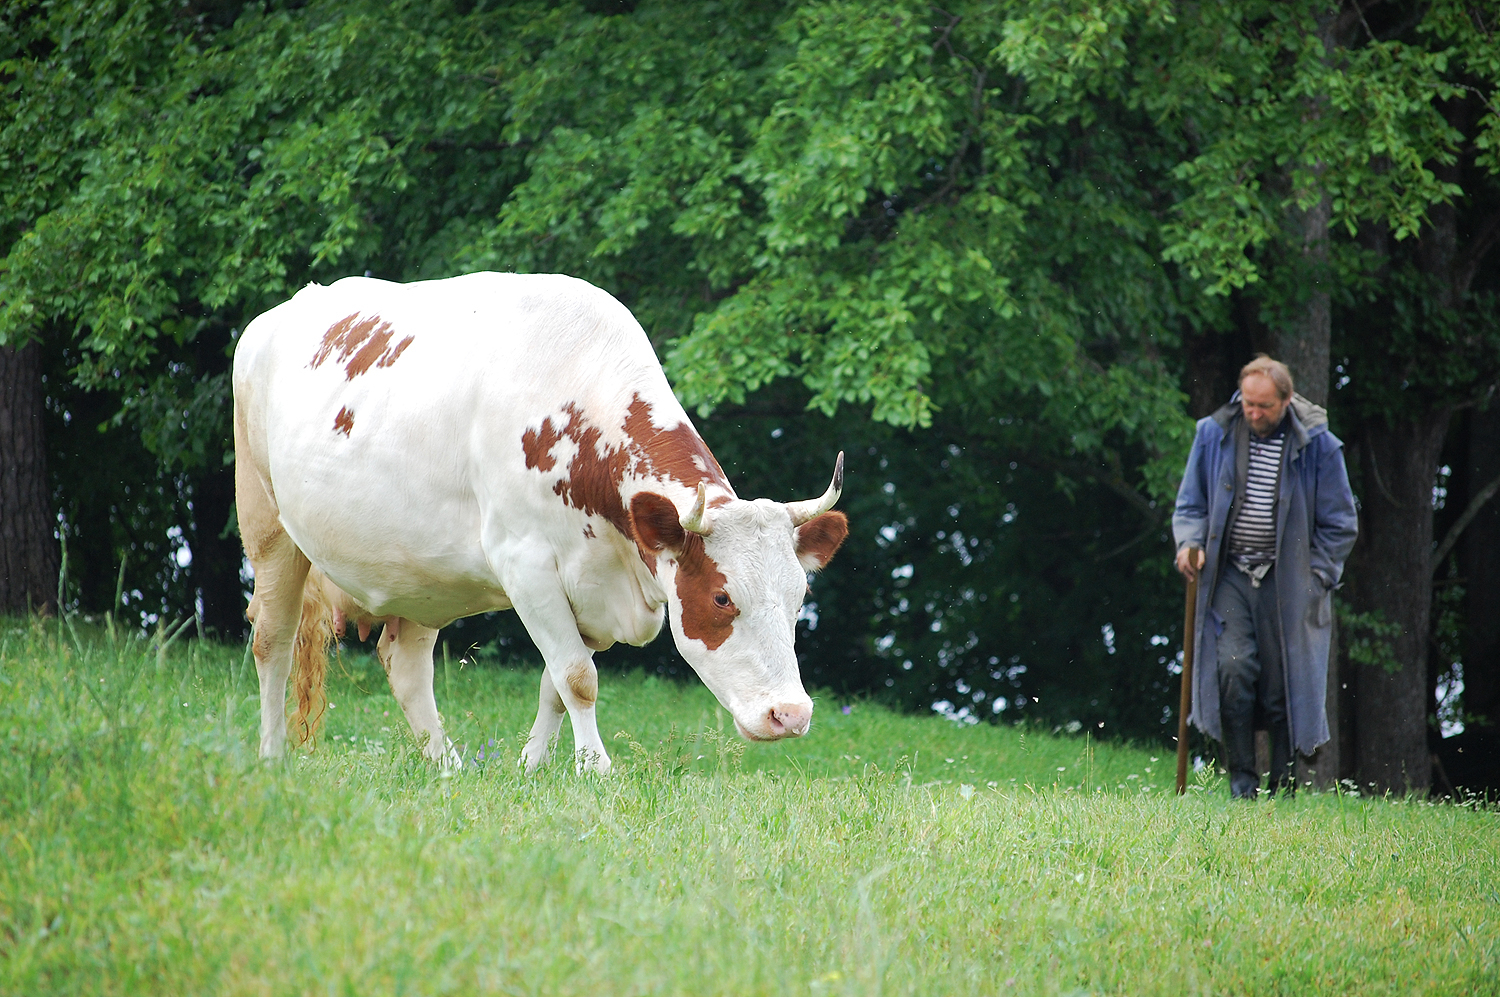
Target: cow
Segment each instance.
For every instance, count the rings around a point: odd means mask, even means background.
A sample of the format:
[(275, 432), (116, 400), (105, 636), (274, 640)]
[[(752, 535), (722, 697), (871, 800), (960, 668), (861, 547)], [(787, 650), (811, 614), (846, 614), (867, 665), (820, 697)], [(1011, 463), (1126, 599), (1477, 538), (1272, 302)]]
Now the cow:
[(847, 518), (832, 508), (842, 491), (843, 453), (823, 497), (786, 503), (740, 499), (672, 391), (647, 336), (627, 308), (603, 290), (566, 275), (477, 274), (404, 284), (357, 277), (307, 287), (250, 322), (237, 342), (233, 374), (237, 520), (255, 579), (249, 610), (261, 701), (260, 756), (279, 757), (287, 745), (286, 687), (295, 671), (298, 740), (312, 738), (322, 714), (324, 649), (351, 621), (364, 639), (379, 624), (377, 655), (417, 740), (434, 762), (454, 763), (433, 693), (433, 652), (439, 628), (465, 616), (514, 608), (544, 659), (537, 714), (520, 759), (528, 773), (544, 764), (566, 713), (572, 722), (578, 770), (605, 773), (612, 767), (594, 716), (598, 685), (593, 654), (618, 642), (644, 646), (669, 621), (676, 647), (751, 742), (805, 735), (813, 712), (794, 653), (794, 629), (812, 572), (825, 567), (848, 534)]

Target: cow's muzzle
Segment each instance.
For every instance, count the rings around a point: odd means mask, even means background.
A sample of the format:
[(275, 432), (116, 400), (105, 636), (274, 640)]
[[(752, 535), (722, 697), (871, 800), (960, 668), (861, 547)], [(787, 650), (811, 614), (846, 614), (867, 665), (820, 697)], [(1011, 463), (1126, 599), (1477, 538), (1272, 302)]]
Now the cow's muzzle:
[(755, 741), (768, 741), (804, 735), (809, 730), (813, 708), (810, 700), (800, 703), (783, 703), (772, 706), (750, 726), (735, 718), (736, 729), (744, 739)]

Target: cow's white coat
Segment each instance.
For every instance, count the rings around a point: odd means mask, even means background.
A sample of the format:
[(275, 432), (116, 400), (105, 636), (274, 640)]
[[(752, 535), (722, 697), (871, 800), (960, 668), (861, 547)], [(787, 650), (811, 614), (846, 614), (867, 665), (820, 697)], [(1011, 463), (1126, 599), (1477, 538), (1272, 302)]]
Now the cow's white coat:
[[(625, 414), (634, 399), (644, 400), (658, 431), (689, 423), (643, 331), (621, 303), (583, 281), (563, 276), (484, 274), (403, 285), (361, 277), (310, 287), (250, 323), (238, 344), (234, 364), (237, 477), (243, 536), (257, 576), (256, 658), (262, 686), (262, 755), (277, 756), (285, 746), (284, 698), (296, 618), (286, 620), (311, 563), (348, 596), (361, 616), (388, 621), (382, 640), (394, 690), (430, 757), (442, 758), (445, 741), (431, 690), (434, 630), (462, 616), (514, 607), (545, 659), (537, 718), (522, 758), (529, 770), (544, 762), (565, 712), (571, 717), (580, 765), (603, 772), (611, 765), (595, 721), (592, 652), (618, 641), (640, 645), (658, 635), (666, 609), (678, 648), (749, 738), (803, 734), (812, 711), (793, 654), (794, 622), (807, 585), (791, 516), (780, 502), (739, 500), (725, 483), (709, 483), (713, 529), (702, 539), (740, 613), (731, 636), (715, 651), (684, 633), (673, 551), (661, 551), (651, 572), (634, 543), (603, 519), (565, 504), (553, 487), (579, 446), (564, 435), (550, 449), (555, 471), (528, 466), (522, 435), (568, 422), (570, 404), (602, 432), (599, 448), (625, 446)], [(348, 358), (324, 349), (329, 330), (352, 314), (389, 323), (392, 345), (410, 339), (386, 365), (371, 364), (354, 374)], [(696, 484), (639, 474), (634, 466), (620, 487), (624, 506), (640, 491), (655, 491), (684, 513), (697, 499)]]

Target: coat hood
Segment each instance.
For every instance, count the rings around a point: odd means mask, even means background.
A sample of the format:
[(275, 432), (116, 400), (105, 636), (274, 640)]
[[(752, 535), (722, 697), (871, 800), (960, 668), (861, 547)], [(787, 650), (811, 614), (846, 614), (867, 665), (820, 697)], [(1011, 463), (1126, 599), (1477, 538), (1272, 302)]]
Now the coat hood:
[[(1326, 409), (1294, 392), (1291, 404), (1292, 411), (1305, 434), (1310, 437), (1327, 429), (1328, 419)], [(1230, 401), (1213, 413), (1211, 417), (1227, 434), (1234, 419), (1241, 416), (1240, 393), (1237, 389)]]

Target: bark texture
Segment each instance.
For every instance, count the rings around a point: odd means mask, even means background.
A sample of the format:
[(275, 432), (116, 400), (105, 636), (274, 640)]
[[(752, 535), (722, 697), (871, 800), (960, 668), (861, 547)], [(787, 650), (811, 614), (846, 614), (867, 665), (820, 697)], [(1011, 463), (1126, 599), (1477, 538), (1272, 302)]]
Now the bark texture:
[(1427, 790), (1431, 781), (1431, 764), (1427, 744), (1427, 673), (1431, 602), (1432, 488), (1451, 414), (1444, 407), (1385, 426), (1373, 427), (1361, 444), (1362, 500), (1361, 540), (1352, 574), (1356, 608), (1401, 625), (1391, 647), (1399, 667), (1394, 673), (1370, 664), (1346, 668), (1343, 680), (1352, 686), (1356, 727), (1354, 776), (1362, 790), (1401, 792)]
[[(1464, 656), (1464, 709), (1493, 726), (1500, 726), (1500, 495), (1485, 505), (1469, 525), (1458, 545), (1460, 574), (1466, 580), (1465, 609), (1467, 628)], [(1492, 403), (1488, 409), (1470, 414), (1468, 476), (1471, 488), (1477, 490), (1500, 475), (1500, 404)]]
[[(1288, 212), (1288, 228), (1300, 251), (1299, 270), (1306, 285), (1302, 306), (1274, 333), (1272, 354), (1288, 366), (1299, 393), (1320, 406), (1328, 407), (1330, 392), (1332, 314), (1327, 280), (1332, 202), (1326, 192), (1306, 210), (1295, 206)], [(1327, 787), (1337, 780), (1347, 761), (1340, 749), (1348, 723), (1339, 708), (1339, 692), (1343, 684), (1337, 628), (1330, 646), (1325, 704), (1331, 738), (1310, 757), (1297, 759), (1297, 780)], [(1328, 4), (1316, 16), (1316, 31), (1328, 61), (1339, 43), (1342, 3)], [(1322, 115), (1326, 99), (1319, 97), (1306, 100), (1306, 115), (1313, 120)]]
[(0, 613), (20, 614), (32, 611), (55, 612), (60, 554), (54, 526), (47, 469), (40, 348), (34, 343), (20, 348), (0, 347)]
[[(1326, 195), (1308, 210), (1293, 209), (1290, 213), (1291, 230), (1301, 238), (1301, 270), (1310, 286), (1302, 307), (1275, 335), (1273, 354), (1288, 366), (1299, 393), (1320, 406), (1327, 407), (1330, 393), (1331, 353), (1331, 301), (1324, 281), (1329, 253), (1329, 225), (1331, 218), (1331, 200)], [(1343, 682), (1336, 634), (1330, 650), (1326, 704), (1331, 738), (1310, 757), (1298, 761), (1297, 780), (1326, 788), (1338, 779), (1346, 761), (1341, 752), (1341, 723), (1347, 724), (1338, 707), (1338, 693)]]
[(1331, 200), (1326, 195), (1308, 210), (1292, 209), (1290, 220), (1293, 232), (1301, 238), (1301, 270), (1309, 286), (1301, 306), (1276, 333), (1273, 354), (1290, 368), (1298, 392), (1321, 407), (1328, 405), (1331, 356), (1331, 301), (1325, 282), (1329, 251), (1329, 226), (1331, 218)]
[(218, 468), (195, 477), (194, 486), (192, 550), (194, 580), (202, 601), (204, 625), (223, 639), (240, 640), (247, 634), (246, 603), (239, 576), (242, 557), (242, 550), (238, 534), (227, 528), (233, 504), (233, 466)]

